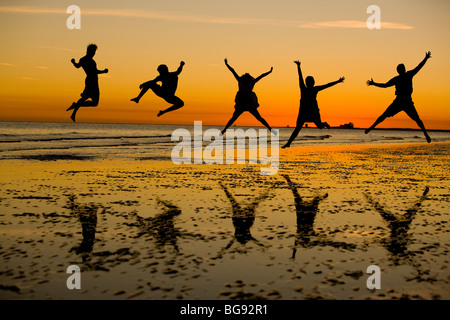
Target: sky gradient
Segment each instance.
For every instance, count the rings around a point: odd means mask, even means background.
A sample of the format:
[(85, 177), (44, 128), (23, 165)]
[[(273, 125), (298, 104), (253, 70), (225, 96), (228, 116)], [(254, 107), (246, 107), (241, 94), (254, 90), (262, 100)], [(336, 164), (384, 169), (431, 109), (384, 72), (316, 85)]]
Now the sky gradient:
[[(70, 63), (71, 58), (80, 59), (85, 53), (87, 44), (93, 42), (99, 46), (95, 58), (99, 69), (109, 68), (109, 74), (99, 76), (100, 102), (98, 108), (80, 108), (76, 122), (175, 124), (190, 124), (201, 119), (205, 125), (225, 125), (234, 110), (234, 99), (237, 89), (237, 82), (224, 64), (224, 57), (239, 75), (248, 72), (255, 77), (273, 68), (273, 73), (258, 82), (254, 89), (260, 101), (259, 113), (273, 126), (295, 126), (298, 111), (300, 94), (295, 60), (301, 60), (304, 76), (313, 75), (317, 84), (325, 84), (345, 75), (345, 82), (319, 93), (318, 102), (323, 120), (334, 126), (352, 121), (358, 127), (368, 127), (387, 107), (395, 97), (393, 88), (382, 89), (366, 86), (365, 81), (373, 77), (376, 82), (386, 82), (396, 75), (396, 65), (403, 62), (408, 70), (417, 66), (429, 49), (433, 56), (414, 79), (413, 101), (427, 129), (450, 129), (450, 82), (447, 76), (450, 72), (449, 10), (450, 2), (445, 0), (373, 1), (350, 0), (338, 1), (262, 0), (218, 1), (214, 0), (122, 1), (2, 1), (0, 5), (0, 24), (2, 38), (0, 57), (0, 121), (30, 121), (71, 122), (66, 108), (83, 92), (85, 73)], [(177, 94), (186, 104), (182, 109), (157, 118), (156, 113), (170, 105), (149, 91), (138, 104), (129, 101), (139, 93), (139, 84), (157, 77), (157, 66), (164, 63), (174, 72), (181, 61), (186, 63), (180, 76)], [(367, 7), (376, 3), (381, 9), (381, 30), (370, 30), (366, 27)], [(81, 8), (81, 30), (70, 30), (66, 27), (67, 7), (75, 4)], [(416, 128), (416, 124), (403, 113), (378, 126), (386, 128)], [(238, 119), (237, 125), (261, 125), (247, 112)]]

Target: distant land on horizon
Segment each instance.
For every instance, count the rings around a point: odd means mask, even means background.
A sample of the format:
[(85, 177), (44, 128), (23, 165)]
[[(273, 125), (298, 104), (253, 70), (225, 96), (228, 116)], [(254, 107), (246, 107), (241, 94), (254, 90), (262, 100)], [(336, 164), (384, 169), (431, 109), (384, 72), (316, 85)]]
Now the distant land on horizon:
[[(149, 125), (172, 126), (193, 126), (193, 124), (182, 124), (178, 123), (168, 124), (144, 123), (140, 123), (106, 122), (78, 122), (75, 124), (102, 124), (109, 125), (107, 124), (128, 125)], [(73, 124), (72, 122), (63, 122), (41, 121), (1, 121), (0, 119), (0, 123), (38, 123)], [(344, 124), (337, 126), (331, 126), (332, 129), (357, 130), (364, 130), (367, 128), (358, 127), (352, 126), (354, 127), (346, 126), (349, 124)], [(407, 131), (422, 131), (418, 128), (376, 128), (372, 130), (376, 130)], [(427, 129), (427, 131), (436, 132), (450, 132), (450, 129)], [(245, 128), (250, 127), (259, 127), (264, 128), (260, 125), (234, 125), (231, 127), (241, 127)], [(296, 127), (287, 125), (285, 126), (274, 126), (274, 128), (285, 128), (292, 129)], [(202, 124), (202, 126), (209, 127), (221, 127), (222, 124), (213, 125), (207, 124)], [(320, 129), (314, 126), (308, 126), (303, 128), (312, 129), (325, 130), (327, 129)]]

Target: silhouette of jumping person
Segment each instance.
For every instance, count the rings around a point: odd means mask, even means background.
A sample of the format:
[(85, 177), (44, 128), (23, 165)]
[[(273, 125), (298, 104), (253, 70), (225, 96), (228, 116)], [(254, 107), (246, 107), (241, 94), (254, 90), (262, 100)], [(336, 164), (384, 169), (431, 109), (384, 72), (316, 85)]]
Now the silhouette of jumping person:
[(273, 71), (273, 66), (269, 72), (264, 73), (255, 79), (249, 73), (239, 76), (235, 71), (228, 63), (227, 59), (224, 59), (225, 63), (227, 67), (232, 73), (238, 82), (238, 87), (239, 89), (235, 97), (235, 110), (232, 116), (221, 133), (223, 135), (230, 126), (238, 119), (240, 115), (246, 111), (250, 112), (255, 118), (271, 131), (273, 130), (268, 123), (262, 117), (257, 110), (259, 106), (258, 100), (256, 95), (253, 91), (255, 84), (264, 77), (268, 75)]
[(416, 204), (409, 209), (401, 216), (393, 214), (385, 209), (382, 205), (367, 194), (364, 194), (367, 200), (379, 213), (390, 229), (390, 235), (389, 239), (383, 239), (382, 243), (386, 248), (394, 257), (394, 262), (398, 262), (398, 258), (407, 254), (407, 246), (409, 242), (409, 237), (408, 233), (411, 223), (413, 220), (422, 203), (426, 198), (429, 191), (429, 187), (426, 187), (422, 195)]
[(408, 71), (407, 72), (404, 64), (399, 64), (397, 67), (397, 71), (399, 75), (393, 78), (386, 83), (377, 83), (373, 81), (373, 79), (367, 81), (368, 86), (372, 85), (377, 87), (384, 88), (395, 86), (396, 90), (395, 92), (396, 98), (380, 117), (375, 121), (371, 127), (365, 130), (366, 135), (368, 133), (387, 118), (392, 117), (403, 110), (411, 119), (415, 121), (423, 132), (428, 143), (430, 143), (431, 139), (428, 134), (421, 119), (420, 118), (416, 110), (411, 96), (413, 91), (412, 79), (421, 69), (430, 57), (432, 52), (428, 51), (423, 59), (415, 69)]
[[(327, 198), (328, 194), (320, 196), (319, 195), (315, 196), (311, 201), (304, 201), (298, 192), (297, 188), (287, 175), (283, 175), (287, 182), (289, 187), (293, 194), (295, 203), (297, 223), (297, 233), (294, 247), (292, 257), (294, 259), (297, 251), (297, 247), (301, 246), (304, 248), (320, 245), (321, 246), (331, 246), (336, 248), (351, 249), (356, 248), (356, 245), (329, 240), (320, 235), (315, 231), (313, 227), (320, 202)], [(311, 240), (314, 236), (315, 240)], [(318, 238), (322, 237), (322, 239)]]
[(307, 122), (313, 122), (317, 127), (321, 129), (325, 127), (330, 128), (329, 124), (326, 122), (322, 122), (317, 101), (317, 95), (319, 91), (326, 89), (339, 83), (343, 82), (346, 78), (342, 77), (336, 81), (328, 83), (327, 85), (315, 86), (315, 79), (311, 76), (307, 76), (304, 82), (299, 60), (293, 62), (297, 64), (297, 65), (301, 95), (299, 111), (296, 126), (287, 143), (282, 148), (288, 148), (298, 135), (303, 126)]
[[(168, 112), (174, 111), (179, 109), (184, 106), (184, 102), (178, 97), (175, 94), (178, 84), (178, 76), (182, 71), (185, 64), (182, 60), (178, 69), (174, 72), (169, 72), (168, 67), (163, 64), (158, 66), (157, 70), (159, 74), (155, 79), (151, 80), (140, 85), (139, 87), (141, 90), (138, 96), (130, 100), (138, 103), (144, 94), (150, 89), (159, 97), (163, 98), (168, 103), (172, 104), (172, 106), (164, 110), (160, 110), (156, 117), (159, 117)], [(161, 85), (157, 84), (161, 81)]]
[(93, 44), (89, 44), (87, 48), (86, 55), (80, 59), (78, 63), (76, 63), (75, 59), (71, 59), (72, 64), (78, 69), (78, 68), (82, 67), (86, 74), (85, 85), (85, 90), (81, 93), (81, 97), (75, 104), (75, 102), (65, 111), (74, 110), (70, 117), (74, 123), (75, 121), (76, 113), (80, 107), (94, 107), (98, 106), (100, 93), (99, 89), (98, 80), (98, 74), (108, 73), (108, 69), (98, 70), (96, 63), (93, 59), (97, 49), (97, 45)]

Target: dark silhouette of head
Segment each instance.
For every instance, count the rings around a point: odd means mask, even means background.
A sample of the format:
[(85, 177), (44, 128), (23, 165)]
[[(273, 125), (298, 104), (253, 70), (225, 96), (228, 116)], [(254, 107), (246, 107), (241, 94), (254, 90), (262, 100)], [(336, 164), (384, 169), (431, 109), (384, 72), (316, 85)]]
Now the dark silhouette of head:
[(249, 84), (255, 80), (249, 73), (245, 73), (245, 74), (241, 76), (241, 81), (247, 84)]
[(97, 45), (92, 43), (87, 46), (87, 50), (86, 52), (88, 56), (93, 57), (95, 54), (97, 49)]
[(162, 64), (158, 66), (157, 71), (161, 74), (167, 74), (169, 71), (167, 66), (163, 64)]
[(397, 71), (401, 76), (401, 74), (405, 74), (406, 72), (406, 68), (404, 64), (399, 64), (397, 67)]
[(305, 80), (306, 86), (309, 87), (314, 87), (315, 83), (315, 81), (313, 77), (311, 76), (307, 76)]

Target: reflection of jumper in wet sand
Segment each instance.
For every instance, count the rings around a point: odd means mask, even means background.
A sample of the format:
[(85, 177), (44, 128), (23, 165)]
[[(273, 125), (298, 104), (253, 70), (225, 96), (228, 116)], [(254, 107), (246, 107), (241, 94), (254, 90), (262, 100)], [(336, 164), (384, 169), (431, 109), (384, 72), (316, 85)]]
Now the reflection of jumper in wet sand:
[(227, 246), (222, 249), (218, 255), (220, 258), (224, 252), (230, 248), (233, 244), (236, 239), (240, 244), (245, 244), (250, 241), (251, 241), (259, 246), (264, 247), (264, 245), (262, 244), (251, 235), (250, 229), (253, 225), (255, 220), (255, 211), (260, 202), (264, 200), (268, 197), (271, 188), (270, 188), (254, 199), (250, 204), (245, 207), (242, 207), (224, 185), (221, 182), (220, 185), (224, 191), (232, 206), (233, 213), (232, 216), (232, 220), (235, 231), (234, 237)]
[(380, 117), (374, 122), (372, 126), (365, 130), (366, 135), (368, 133), (387, 118), (392, 117), (403, 110), (412, 120), (414, 120), (423, 132), (428, 143), (430, 143), (431, 139), (428, 134), (421, 119), (420, 118), (416, 110), (411, 96), (413, 91), (412, 79), (422, 68), (431, 56), (431, 52), (427, 52), (424, 58), (415, 69), (408, 71), (407, 72), (404, 64), (399, 64), (397, 67), (397, 71), (399, 75), (393, 78), (386, 83), (377, 83), (373, 81), (373, 79), (367, 81), (368, 86), (372, 85), (377, 87), (384, 88), (395, 86), (395, 90), (396, 98)]
[[(184, 106), (184, 102), (178, 97), (175, 94), (178, 84), (178, 76), (182, 71), (183, 67), (185, 63), (182, 60), (178, 69), (174, 72), (169, 72), (167, 65), (160, 65), (156, 70), (160, 73), (156, 78), (147, 82), (141, 84), (139, 87), (141, 90), (138, 96), (130, 100), (138, 103), (144, 94), (150, 89), (158, 96), (164, 99), (168, 103), (172, 104), (172, 106), (164, 110), (160, 110), (157, 116), (161, 116), (166, 113), (177, 110)], [(161, 85), (157, 84), (161, 81)]]
[(259, 106), (258, 99), (256, 95), (253, 91), (255, 84), (264, 77), (268, 75), (272, 72), (273, 68), (272, 68), (267, 72), (262, 74), (255, 79), (250, 74), (246, 73), (244, 75), (240, 76), (236, 73), (234, 69), (229, 65), (227, 59), (224, 59), (225, 63), (227, 67), (232, 73), (238, 82), (239, 91), (237, 93), (235, 99), (235, 110), (232, 116), (221, 133), (225, 134), (226, 130), (246, 111), (250, 112), (253, 116), (267, 128), (272, 131), (272, 129), (265, 119), (262, 118), (257, 109)]
[(429, 191), (429, 187), (426, 187), (421, 197), (410, 209), (406, 210), (406, 213), (400, 216), (393, 214), (385, 209), (382, 205), (367, 194), (364, 194), (368, 202), (373, 205), (387, 224), (387, 225), (390, 230), (390, 238), (382, 240), (382, 243), (386, 248), (394, 257), (394, 261), (398, 261), (398, 258), (407, 256), (408, 252), (407, 248), (410, 236), (408, 234), (412, 222), (423, 201), (425, 200)]
[(82, 235), (83, 239), (80, 245), (72, 248), (70, 251), (74, 251), (78, 254), (81, 254), (84, 262), (88, 260), (90, 254), (93, 250), (93, 247), (95, 242), (95, 238), (97, 222), (97, 216), (98, 206), (94, 204), (84, 205), (79, 204), (75, 202), (76, 198), (74, 195), (70, 195), (66, 208), (69, 208), (74, 216), (78, 217), (81, 224), (82, 230)]
[(76, 63), (75, 59), (70, 60), (77, 69), (82, 67), (86, 74), (85, 84), (85, 88), (80, 98), (75, 104), (75, 102), (65, 111), (74, 110), (70, 118), (75, 122), (76, 113), (80, 107), (94, 107), (98, 106), (100, 93), (99, 89), (98, 80), (98, 74), (108, 73), (108, 69), (98, 70), (96, 63), (93, 59), (97, 49), (97, 46), (94, 44), (90, 44), (87, 48), (86, 55), (80, 59), (78, 63)]
[(304, 201), (298, 192), (297, 188), (287, 175), (284, 176), (294, 196), (297, 220), (297, 233), (292, 258), (295, 258), (297, 247), (300, 246), (306, 248), (320, 245), (321, 246), (331, 246), (346, 249), (353, 249), (357, 247), (352, 244), (348, 244), (344, 242), (338, 242), (325, 239), (323, 236), (316, 233), (313, 227), (320, 202), (328, 197), (328, 193), (322, 196), (316, 196), (310, 201)]
[(155, 215), (155, 217), (144, 218), (135, 213), (131, 214), (137, 219), (137, 225), (142, 230), (138, 233), (137, 237), (150, 234), (154, 237), (157, 248), (163, 248), (167, 244), (171, 244), (178, 253), (179, 251), (177, 239), (180, 235), (179, 229), (175, 228), (174, 219), (177, 216), (181, 214), (181, 210), (176, 206), (167, 201), (157, 199), (158, 203), (164, 206), (164, 212), (160, 214)]

